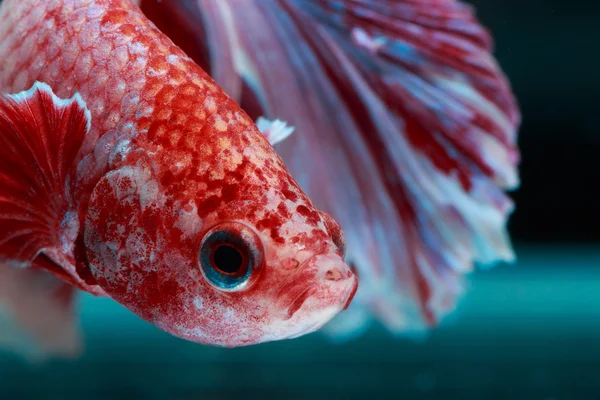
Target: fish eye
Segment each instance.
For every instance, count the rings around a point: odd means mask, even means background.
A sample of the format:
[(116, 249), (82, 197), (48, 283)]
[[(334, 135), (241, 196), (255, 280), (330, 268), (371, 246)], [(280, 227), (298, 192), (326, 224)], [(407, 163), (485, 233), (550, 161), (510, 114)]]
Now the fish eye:
[(213, 287), (223, 291), (238, 291), (249, 287), (256, 278), (262, 264), (262, 255), (260, 239), (251, 229), (240, 223), (225, 223), (213, 228), (205, 235), (200, 248), (199, 257), (199, 264), (204, 276)]
[(247, 257), (236, 247), (230, 244), (222, 244), (217, 246), (215, 250), (212, 252), (211, 265), (213, 268), (224, 274), (234, 275), (247, 268)]

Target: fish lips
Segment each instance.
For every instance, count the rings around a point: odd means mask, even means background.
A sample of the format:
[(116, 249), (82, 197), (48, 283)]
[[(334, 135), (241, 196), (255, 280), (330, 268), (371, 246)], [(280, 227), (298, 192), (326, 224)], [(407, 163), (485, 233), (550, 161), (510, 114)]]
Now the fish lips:
[[(278, 293), (275, 304), (279, 312), (283, 313), (283, 320), (297, 320), (298, 324), (309, 323), (313, 316), (317, 320), (322, 319), (324, 315), (328, 315), (328, 320), (349, 306), (358, 288), (358, 280), (356, 276), (339, 255), (332, 253), (312, 256), (298, 267), (299, 271), (294, 276)], [(315, 321), (321, 326), (328, 321)]]

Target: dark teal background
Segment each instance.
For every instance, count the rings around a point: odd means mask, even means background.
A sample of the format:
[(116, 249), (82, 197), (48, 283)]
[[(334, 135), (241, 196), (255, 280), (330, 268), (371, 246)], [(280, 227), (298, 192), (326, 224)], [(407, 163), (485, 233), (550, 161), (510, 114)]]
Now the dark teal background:
[(0, 399), (38, 398), (73, 399), (107, 399), (118, 398), (179, 399), (285, 398), (320, 399), (377, 398), (420, 399), (523, 399), (531, 400), (598, 399), (600, 392), (600, 270), (600, 252), (592, 248), (519, 248), (520, 261), (517, 265), (499, 267), (473, 275), (470, 291), (453, 317), (423, 340), (393, 339), (379, 327), (374, 327), (362, 338), (343, 344), (333, 344), (320, 333), (297, 339), (237, 349), (224, 349), (201, 346), (171, 337), (135, 317), (112, 301), (85, 296), (80, 305), (88, 349), (82, 359), (71, 361), (54, 361), (36, 366), (25, 363), (11, 355), (0, 355)]
[(522, 185), (514, 195), (518, 208), (510, 222), (512, 237), (519, 242), (558, 243), (600, 243), (600, 216), (597, 184), (600, 167), (600, 69), (600, 55), (598, 51), (600, 40), (600, 2), (587, 0), (473, 0), (479, 17), (494, 35), (496, 45), (495, 54), (510, 80), (522, 109), (523, 123), (520, 131), (519, 144), (522, 154), (520, 169)]

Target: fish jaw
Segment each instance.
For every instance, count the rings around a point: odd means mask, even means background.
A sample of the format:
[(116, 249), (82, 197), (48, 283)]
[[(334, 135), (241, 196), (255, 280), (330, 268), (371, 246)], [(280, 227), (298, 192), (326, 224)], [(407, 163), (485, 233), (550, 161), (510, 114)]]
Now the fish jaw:
[(276, 301), (277, 311), (281, 316), (282, 325), (284, 328), (279, 331), (274, 329), (264, 336), (265, 341), (295, 338), (318, 330), (340, 312), (346, 309), (352, 300), (358, 288), (358, 279), (339, 255), (335, 254), (315, 255), (307, 260), (301, 268), (303, 269), (301, 276), (291, 282), (282, 289), (280, 295)]
[[(206, 304), (199, 295), (188, 308), (200, 309), (207, 314), (219, 314), (223, 320), (217, 325), (212, 321), (194, 324), (180, 323), (155, 323), (162, 329), (183, 339), (199, 343), (231, 348), (254, 345), (274, 341), (297, 338), (315, 332), (348, 307), (358, 288), (358, 279), (339, 255), (331, 253), (313, 256), (299, 267), (298, 272), (292, 273), (285, 285), (272, 277), (259, 284), (248, 293), (227, 295), (231, 298), (236, 298), (237, 302), (228, 302), (216, 295), (216, 303)], [(256, 294), (262, 292), (271, 292), (266, 296)], [(285, 269), (283, 265), (279, 265), (278, 270)], [(272, 290), (266, 290), (264, 286), (269, 286)], [(226, 329), (222, 328), (225, 321)], [(190, 320), (196, 318), (190, 315)]]

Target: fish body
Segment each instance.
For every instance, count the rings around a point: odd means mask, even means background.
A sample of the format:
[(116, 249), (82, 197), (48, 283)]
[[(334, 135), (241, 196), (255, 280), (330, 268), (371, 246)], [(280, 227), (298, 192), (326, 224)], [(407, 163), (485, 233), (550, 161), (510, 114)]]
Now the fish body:
[(111, 297), (141, 317), (176, 336), (207, 344), (237, 346), (298, 336), (316, 330), (347, 306), (357, 288), (357, 279), (343, 260), (344, 239), (339, 225), (328, 215), (317, 210), (287, 171), (279, 157), (248, 115), (193, 61), (153, 25), (133, 2), (126, 0), (5, 0), (0, 7), (0, 91), (4, 96), (0, 104), (0, 257), (0, 268), (26, 268), (48, 271), (67, 284), (94, 294)]

